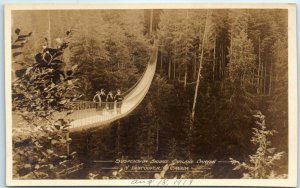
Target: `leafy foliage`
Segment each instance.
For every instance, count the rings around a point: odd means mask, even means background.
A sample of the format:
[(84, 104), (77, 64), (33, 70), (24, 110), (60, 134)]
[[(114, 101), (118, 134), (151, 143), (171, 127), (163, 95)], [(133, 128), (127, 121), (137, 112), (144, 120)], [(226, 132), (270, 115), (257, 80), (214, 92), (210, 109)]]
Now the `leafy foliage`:
[(243, 178), (265, 179), (268, 178), (286, 178), (287, 176), (286, 174), (278, 175), (275, 170), (278, 161), (284, 157), (284, 152), (275, 152), (276, 148), (271, 147), (271, 143), (267, 137), (273, 136), (276, 131), (272, 130), (267, 130), (265, 123), (265, 116), (259, 111), (253, 116), (257, 119), (256, 124), (259, 128), (253, 128), (253, 136), (251, 142), (255, 145), (257, 145), (257, 149), (255, 153), (249, 156), (249, 162), (240, 162), (231, 158), (230, 159), (231, 163), (235, 166), (234, 170), (240, 170), (245, 171)]
[(24, 48), (27, 46), (24, 44), (28, 43), (30, 36), (31, 38), (32, 32), (29, 32), (27, 35), (21, 34), (21, 30), (18, 28), (16, 28), (14, 33), (16, 37), (12, 37), (12, 47), (11, 45), (12, 51), (12, 62), (14, 66), (13, 66), (14, 68), (12, 70), (12, 78), (16, 78), (14, 77), (16, 76), (24, 74), (24, 65), (26, 65), (26, 61), (24, 61)]
[(14, 165), (15, 176), (22, 178), (52, 178), (60, 176), (60, 170), (62, 166), (66, 168), (70, 167), (76, 163), (76, 152), (69, 154), (65, 150), (71, 139), (66, 136), (68, 133), (67, 127), (70, 127), (70, 120), (65, 120), (64, 116), (70, 112), (60, 115), (56, 114), (66, 109), (65, 105), (71, 100), (75, 100), (79, 97), (70, 93), (75, 86), (76, 80), (74, 79), (75, 67), (70, 70), (63, 70), (64, 62), (61, 60), (64, 50), (68, 47), (67, 36), (57, 48), (45, 47), (43, 51), (35, 55), (35, 62), (30, 66), (25, 69), (23, 74), (19, 75), (17, 79), (13, 82), (13, 93), (12, 97), (14, 110), (23, 117), (23, 121), (27, 122), (26, 126), (29, 126), (29, 132), (14, 135), (13, 151), (15, 164)]
[(75, 86), (73, 77), (76, 66), (72, 67), (72, 69), (66, 71), (63, 69), (64, 63), (61, 59), (64, 49), (68, 47), (68, 42), (62, 42), (61, 45), (56, 48), (51, 48), (47, 47), (41, 52), (35, 55), (35, 63), (31, 66), (24, 69), (23, 74), (19, 75), (18, 79), (14, 81), (13, 86), (13, 99), (14, 109), (19, 110), (25, 110), (39, 113), (39, 111), (47, 111), (48, 113), (52, 110), (60, 111), (64, 109), (64, 104), (69, 101), (74, 99), (71, 93)]

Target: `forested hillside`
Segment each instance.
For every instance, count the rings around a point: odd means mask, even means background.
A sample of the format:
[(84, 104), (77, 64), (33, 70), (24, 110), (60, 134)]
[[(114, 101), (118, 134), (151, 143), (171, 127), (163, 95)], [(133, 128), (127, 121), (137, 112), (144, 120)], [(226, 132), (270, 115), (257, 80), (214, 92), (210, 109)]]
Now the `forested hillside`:
[[(118, 88), (125, 90), (134, 84), (143, 71), (148, 60), (150, 51), (148, 39), (144, 37), (143, 15), (144, 11), (90, 11), (92, 10), (81, 11), (79, 15), (77, 10), (72, 11), (55, 10), (51, 11), (34, 11), (29, 14), (24, 11), (17, 11), (14, 15), (14, 24), (13, 31), (17, 28), (21, 28), (23, 32), (33, 32), (32, 36), (24, 48), (24, 54), (23, 55), (27, 62), (34, 62), (34, 53), (42, 50), (44, 46), (56, 47), (61, 41), (66, 32), (71, 32), (70, 42), (69, 46), (64, 53), (63, 59), (65, 64), (65, 69), (77, 64), (79, 69), (77, 77), (80, 79), (79, 90), (85, 95), (85, 99), (89, 99), (93, 97), (94, 93), (101, 88), (109, 90), (115, 90)], [(23, 23), (22, 19), (30, 20)]]
[[(24, 77), (24, 72), (36, 61), (35, 55), (47, 47), (55, 48), (61, 44), (66, 33), (68, 34), (67, 46), (63, 51), (61, 59), (63, 65), (61, 69), (65, 72), (72, 68), (77, 70), (72, 76), (75, 86), (67, 98), (74, 95), (80, 95), (75, 99), (92, 101), (95, 92), (103, 88), (109, 91), (121, 90), (126, 91), (134, 85), (144, 72), (151, 53), (151, 48), (154, 44), (159, 47), (156, 73), (149, 91), (140, 105), (129, 115), (103, 128), (97, 128), (71, 134), (70, 151), (78, 154), (77, 163), (83, 163), (85, 168), (67, 178), (85, 178), (92, 172), (99, 178), (110, 176), (112, 170), (100, 171), (94, 161), (101, 160), (130, 159), (185, 160), (198, 159), (223, 161), (195, 173), (171, 172), (165, 177), (212, 178), (242, 178), (247, 173), (250, 178), (267, 178), (282, 174), (287, 174), (288, 155), (288, 73), (287, 10), (274, 9), (262, 10), (258, 9), (178, 10), (163, 10), (79, 10), (32, 11), (16, 11), (13, 15), (13, 32), (19, 27), (23, 33), (33, 32), (22, 49), (22, 54), (15, 57), (12, 68), (14, 73), (13, 78), (17, 80)], [(137, 174), (133, 172), (118, 172), (118, 178), (153, 178), (154, 173)], [(238, 167), (237, 161), (256, 164), (254, 169)], [(206, 165), (198, 165), (194, 168), (201, 169)], [(18, 171), (16, 177), (22, 176)], [(119, 169), (124, 168), (120, 163)]]

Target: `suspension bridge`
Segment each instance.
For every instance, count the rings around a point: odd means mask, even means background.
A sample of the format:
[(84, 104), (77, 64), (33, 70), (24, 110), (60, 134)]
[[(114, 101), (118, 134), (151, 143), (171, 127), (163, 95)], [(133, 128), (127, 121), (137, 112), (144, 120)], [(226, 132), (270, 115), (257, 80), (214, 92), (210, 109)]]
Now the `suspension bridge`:
[[(99, 126), (107, 124), (122, 118), (126, 116), (134, 110), (142, 101), (146, 95), (151, 85), (155, 72), (156, 68), (158, 51), (158, 47), (153, 47), (152, 53), (145, 70), (142, 76), (138, 82), (129, 90), (127, 92), (123, 93), (124, 99), (121, 106), (121, 110), (118, 114), (115, 107), (113, 111), (108, 111), (104, 110), (98, 111), (95, 109), (97, 104), (91, 101), (82, 101), (74, 102), (70, 104), (72, 109), (74, 109), (74, 113), (70, 115), (70, 118), (75, 119), (71, 122), (71, 126), (68, 128), (70, 132), (80, 131)], [(108, 105), (108, 103), (104, 103), (104, 105)], [(117, 103), (113, 103), (114, 107)]]

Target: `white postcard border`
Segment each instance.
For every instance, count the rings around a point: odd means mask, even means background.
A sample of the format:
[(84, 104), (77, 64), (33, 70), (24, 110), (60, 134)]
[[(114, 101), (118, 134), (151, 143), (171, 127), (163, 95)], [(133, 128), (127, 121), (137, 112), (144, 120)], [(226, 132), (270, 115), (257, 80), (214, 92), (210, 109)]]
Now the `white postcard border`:
[(133, 184), (133, 180), (58, 180), (18, 180), (12, 179), (12, 115), (11, 111), (12, 107), (11, 94), (11, 46), (10, 42), (11, 30), (11, 10), (31, 10), (40, 9), (44, 10), (63, 9), (149, 9), (209, 9), (255, 9), (259, 8), (264, 9), (288, 9), (288, 76), (289, 124), (289, 154), (288, 175), (288, 179), (194, 179), (186, 184), (190, 186), (269, 186), (292, 187), (297, 186), (297, 136), (298, 114), (297, 107), (298, 103), (297, 98), (297, 64), (296, 31), (296, 4), (10, 4), (5, 6), (5, 93), (6, 117), (6, 183), (10, 186), (96, 186), (181, 186), (176, 184), (176, 179), (169, 179), (165, 183), (158, 179), (146, 179), (138, 183)]

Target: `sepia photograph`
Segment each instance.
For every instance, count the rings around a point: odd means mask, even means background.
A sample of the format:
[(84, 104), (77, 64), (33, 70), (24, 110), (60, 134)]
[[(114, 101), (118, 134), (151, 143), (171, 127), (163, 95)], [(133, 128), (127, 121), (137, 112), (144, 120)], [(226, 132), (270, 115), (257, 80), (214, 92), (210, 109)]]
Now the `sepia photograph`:
[(77, 186), (92, 185), (105, 186), (109, 185), (134, 186), (195, 186), (204, 185), (291, 186), (296, 185), (297, 167), (297, 82), (295, 5), (282, 4), (272, 5), (184, 5), (81, 5), (6, 5), (5, 10), (5, 57), (6, 89), (7, 185), (62, 185)]

